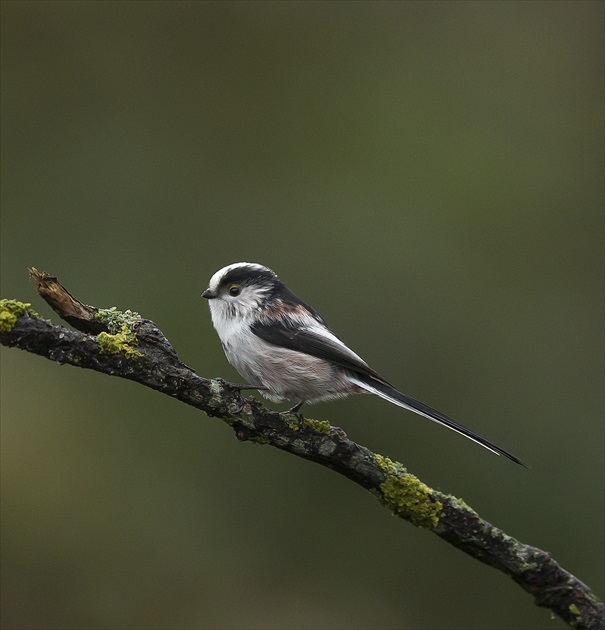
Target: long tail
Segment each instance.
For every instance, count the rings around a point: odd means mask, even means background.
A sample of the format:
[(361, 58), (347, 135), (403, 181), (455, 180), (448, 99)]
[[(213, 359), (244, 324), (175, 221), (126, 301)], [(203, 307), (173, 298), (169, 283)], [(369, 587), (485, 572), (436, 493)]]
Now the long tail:
[(354, 383), (367, 392), (375, 394), (399, 406), (407, 409), (445, 426), (461, 434), (492, 452), (498, 455), (503, 455), (514, 462), (523, 466), (529, 468), (523, 461), (504, 449), (483, 438), (466, 427), (436, 410), (400, 392), (388, 384), (364, 375), (350, 373), (350, 378)]

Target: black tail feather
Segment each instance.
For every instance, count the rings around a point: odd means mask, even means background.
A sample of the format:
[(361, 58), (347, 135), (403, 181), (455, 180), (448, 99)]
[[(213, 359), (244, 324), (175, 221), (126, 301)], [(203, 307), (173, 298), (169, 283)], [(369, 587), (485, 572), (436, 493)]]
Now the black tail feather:
[(425, 404), (398, 391), (387, 383), (359, 374), (352, 374), (351, 378), (358, 386), (367, 391), (375, 394), (395, 404), (426, 417), (431, 420), (447, 427), (461, 434), (494, 453), (498, 455), (502, 455), (514, 462), (527, 468), (531, 468), (517, 457), (504, 449), (485, 439), (463, 425)]

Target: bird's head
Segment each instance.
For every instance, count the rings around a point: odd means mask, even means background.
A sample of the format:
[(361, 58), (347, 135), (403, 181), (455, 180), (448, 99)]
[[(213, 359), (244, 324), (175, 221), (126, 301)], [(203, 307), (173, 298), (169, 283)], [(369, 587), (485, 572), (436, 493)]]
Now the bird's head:
[(245, 318), (266, 307), (269, 302), (274, 299), (283, 286), (274, 272), (266, 267), (256, 263), (241, 262), (228, 265), (215, 273), (211, 278), (207, 289), (202, 293), (202, 297), (208, 299), (213, 318), (226, 319)]

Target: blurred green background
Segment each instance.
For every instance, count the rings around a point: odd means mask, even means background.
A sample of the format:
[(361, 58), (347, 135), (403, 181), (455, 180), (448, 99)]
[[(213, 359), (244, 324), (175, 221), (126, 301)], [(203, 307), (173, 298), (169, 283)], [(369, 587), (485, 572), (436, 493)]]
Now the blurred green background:
[[(461, 497), (509, 534), (544, 549), (603, 596), (603, 4), (599, 2), (2, 2), (2, 296), (30, 301), (40, 313), (57, 321), (26, 278), (29, 265), (56, 275), (81, 300), (99, 306), (135, 309), (161, 326), (185, 362), (204, 375), (239, 379), (226, 362), (201, 295), (211, 274), (228, 263), (246, 259), (270, 266), (385, 378), (514, 452), (534, 467), (528, 472), (431, 423), (368, 395), (306, 409), (308, 414), (343, 427), (353, 439), (404, 463), (428, 484)], [(341, 476), (270, 448), (238, 442), (223, 423), (140, 386), (2, 348), (2, 623), (4, 628), (273, 628), (536, 629), (565, 627), (503, 575), (472, 560), (430, 534), (394, 519), (369, 495)]]

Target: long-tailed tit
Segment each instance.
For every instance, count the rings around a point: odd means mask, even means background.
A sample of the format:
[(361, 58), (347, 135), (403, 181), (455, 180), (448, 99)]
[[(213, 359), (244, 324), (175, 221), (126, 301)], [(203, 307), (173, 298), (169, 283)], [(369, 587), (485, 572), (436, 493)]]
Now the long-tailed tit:
[(281, 282), (273, 271), (259, 264), (242, 262), (228, 265), (214, 274), (202, 296), (208, 299), (213, 323), (229, 361), (253, 388), (257, 387), (265, 397), (274, 402), (286, 399), (298, 403), (290, 410), (296, 414), (303, 403), (310, 403), (344, 397), (354, 393), (371, 393), (450, 428), (497, 454), (502, 454), (517, 463), (524, 465), (520, 459), (438, 411), (398, 391), (380, 376), (331, 332), (320, 315), (296, 296)]

